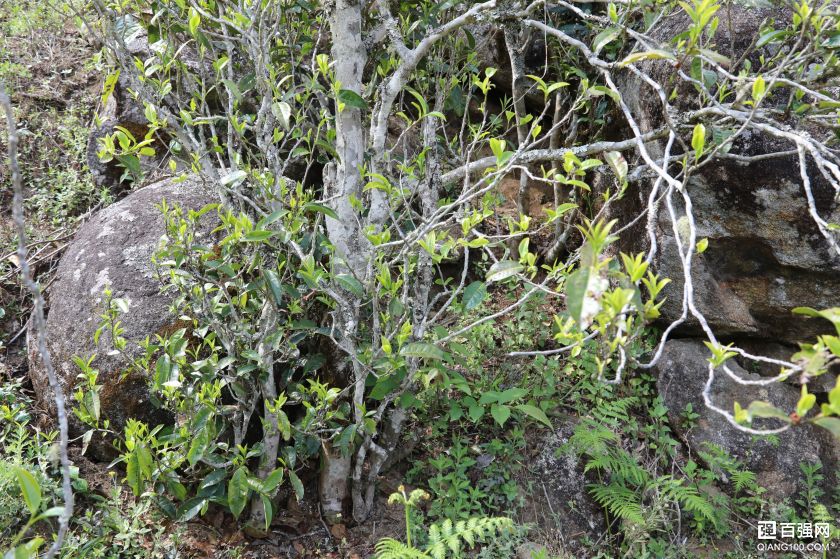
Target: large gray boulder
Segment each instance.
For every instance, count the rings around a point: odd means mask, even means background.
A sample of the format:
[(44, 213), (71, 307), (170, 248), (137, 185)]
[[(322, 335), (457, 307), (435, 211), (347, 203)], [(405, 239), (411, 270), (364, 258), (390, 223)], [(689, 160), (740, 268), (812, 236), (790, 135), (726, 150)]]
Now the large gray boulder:
[[(692, 201), (698, 239), (709, 238), (708, 250), (692, 259), (696, 305), (719, 335), (733, 337), (756, 337), (787, 342), (812, 341), (815, 335), (831, 330), (829, 323), (795, 316), (790, 312), (797, 306), (824, 308), (840, 306), (840, 258), (823, 238), (809, 212), (798, 163), (796, 154), (748, 163), (725, 158), (706, 166), (690, 180), (686, 189)], [(720, 13), (721, 21), (716, 37), (717, 50), (731, 56), (733, 45), (736, 59), (751, 43), (765, 21), (788, 22), (790, 15), (787, 9), (734, 6)], [(659, 251), (654, 264), (658, 273), (673, 280), (663, 294), (668, 297), (662, 309), (662, 320), (671, 322), (682, 313), (683, 270), (678, 254), (673, 224), (663, 201), (660, 207), (655, 229)], [(622, 85), (626, 102), (644, 131), (654, 130), (665, 124), (661, 104), (651, 88), (632, 76)], [(752, 156), (793, 149), (793, 143), (749, 130), (733, 143), (729, 153)], [(808, 170), (818, 211), (827, 222), (838, 223), (840, 209), (833, 190), (811, 161)], [(627, 197), (617, 215), (623, 223), (632, 220), (646, 204), (651, 182), (646, 182)], [(663, 42), (684, 31), (688, 22), (686, 14), (665, 18), (651, 34)], [(641, 67), (659, 82), (672, 87), (680, 83), (670, 63), (648, 60)], [(644, 251), (648, 245), (643, 219), (625, 239), (622, 250)], [(689, 83), (680, 84), (674, 103), (679, 111), (691, 110), (697, 94)], [(811, 128), (791, 118), (789, 126), (810, 132), (814, 138), (824, 139), (831, 133)], [(697, 322), (690, 315), (680, 332), (691, 334), (701, 333)], [(680, 194), (675, 196), (679, 232), (687, 229), (679, 219), (685, 211)], [(661, 155), (664, 142), (651, 142), (648, 147), (653, 155)], [(788, 96), (779, 94), (778, 101), (784, 103)]]
[[(103, 290), (109, 286), (115, 298), (125, 298), (129, 303), (129, 312), (121, 317), (125, 338), (129, 340), (129, 350), (145, 339), (172, 327), (176, 320), (167, 310), (172, 296), (162, 294), (150, 259), (165, 231), (163, 216), (157, 206), (164, 198), (169, 206), (178, 205), (186, 209), (198, 209), (218, 199), (199, 179), (192, 178), (180, 183), (169, 179), (145, 187), (93, 216), (79, 231), (59, 263), (55, 282), (50, 291), (50, 305), (47, 320), (47, 347), (61, 384), (68, 399), (72, 395), (79, 371), (72, 356), (88, 357), (97, 354), (92, 366), (100, 371), (99, 381), (103, 386), (101, 394), (101, 417), (111, 421), (112, 428), (120, 430), (127, 419), (133, 417), (154, 423), (166, 420), (151, 404), (145, 378), (130, 371), (124, 358), (112, 353), (108, 335), (101, 336), (99, 346), (94, 344), (93, 336), (100, 323), (103, 310)], [(29, 335), (29, 373), (37, 396), (48, 409), (52, 409), (52, 396), (44, 366)], [(71, 430), (75, 436), (85, 429), (72, 417)], [(203, 217), (205, 225), (210, 225), (212, 212)], [(100, 440), (94, 442), (94, 448), (106, 447)]]
[[(724, 417), (704, 406), (703, 391), (708, 378), (708, 357), (712, 354), (700, 340), (671, 340), (666, 343), (662, 356), (653, 371), (657, 378), (658, 390), (668, 410), (669, 421), (676, 433), (694, 453), (707, 449), (708, 444), (717, 445), (739, 460), (751, 471), (756, 472), (758, 483), (768, 489), (768, 495), (778, 500), (793, 496), (802, 489), (803, 477), (799, 464), (806, 462), (820, 462), (825, 476), (824, 487), (829, 490), (834, 487), (840, 449), (836, 440), (826, 431), (812, 425), (798, 425), (772, 438), (757, 437), (736, 429)], [(766, 401), (785, 411), (794, 411), (800, 392), (798, 386), (776, 383), (766, 386), (745, 386), (734, 381), (720, 369), (709, 393), (714, 405), (731, 413), (736, 401), (744, 407), (757, 400)], [(733, 358), (726, 362), (732, 372), (745, 380), (760, 380), (761, 376), (745, 371)], [(754, 421), (754, 427), (767, 429), (782, 426), (778, 420), (768, 419)], [(699, 418), (690, 424), (684, 420), (683, 413), (689, 403)]]

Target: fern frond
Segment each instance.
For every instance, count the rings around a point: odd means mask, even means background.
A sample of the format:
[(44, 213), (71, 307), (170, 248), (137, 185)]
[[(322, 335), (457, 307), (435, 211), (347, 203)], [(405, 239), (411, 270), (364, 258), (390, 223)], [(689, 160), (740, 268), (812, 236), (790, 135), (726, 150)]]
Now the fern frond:
[(713, 505), (705, 496), (701, 494), (693, 487), (682, 487), (680, 490), (675, 492), (674, 495), (684, 508), (696, 516), (704, 519), (714, 524), (716, 523), (715, 511)]
[(645, 522), (642, 512), (642, 507), (636, 492), (622, 485), (616, 483), (612, 483), (608, 485), (590, 484), (588, 487), (590, 492), (597, 503), (606, 508), (608, 512), (614, 516), (643, 526)]
[(413, 547), (410, 547), (403, 543), (393, 538), (384, 538), (379, 540), (375, 546), (375, 559), (432, 559), (432, 557), (426, 553)]
[(474, 547), (476, 543), (485, 541), (489, 537), (493, 536), (507, 529), (511, 529), (514, 525), (511, 519), (503, 517), (476, 517), (465, 520), (453, 524), (448, 518), (441, 523), (432, 525), (429, 530), (429, 540), (425, 552), (433, 559), (445, 559), (451, 551), (451, 557), (458, 557), (461, 551), (462, 543), (466, 543), (468, 549)]
[(747, 470), (738, 470), (731, 473), (731, 477), (735, 491), (739, 492), (756, 484), (756, 474)]
[(621, 481), (626, 481), (636, 486), (640, 486), (644, 485), (649, 481), (650, 477), (649, 473), (642, 467), (641, 467), (633, 456), (625, 450), (619, 448), (615, 448), (599, 454), (590, 454), (591, 458), (585, 465), (584, 471), (587, 472), (592, 469), (596, 469), (607, 473)]

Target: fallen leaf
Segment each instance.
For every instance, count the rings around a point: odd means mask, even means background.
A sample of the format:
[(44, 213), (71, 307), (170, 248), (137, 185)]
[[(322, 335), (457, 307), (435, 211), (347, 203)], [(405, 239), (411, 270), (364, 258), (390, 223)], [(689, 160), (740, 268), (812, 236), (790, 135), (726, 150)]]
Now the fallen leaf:
[(334, 538), (341, 540), (346, 539), (347, 535), (347, 530), (345, 524), (335, 524), (331, 526), (330, 531)]

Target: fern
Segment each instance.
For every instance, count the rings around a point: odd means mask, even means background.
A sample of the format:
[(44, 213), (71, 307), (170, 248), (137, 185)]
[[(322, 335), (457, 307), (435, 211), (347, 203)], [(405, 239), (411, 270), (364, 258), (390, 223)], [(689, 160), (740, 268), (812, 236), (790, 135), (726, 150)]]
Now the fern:
[(600, 403), (593, 413), (594, 417), (601, 422), (613, 425), (630, 421), (630, 414), (631, 408), (640, 404), (640, 398), (633, 396)]
[(611, 483), (608, 485), (590, 484), (588, 487), (590, 492), (597, 503), (605, 508), (612, 515), (618, 518), (636, 523), (643, 526), (645, 522), (640, 501), (639, 503), (637, 492), (617, 483)]
[(433, 559), (430, 555), (407, 545), (393, 538), (384, 538), (379, 540), (375, 546), (376, 559)]
[(675, 479), (669, 476), (664, 476), (660, 479), (663, 485), (663, 492), (665, 496), (680, 503), (684, 509), (701, 518), (717, 526), (717, 518), (712, 503), (693, 486), (686, 486), (682, 484), (683, 479)]
[(491, 518), (483, 517), (459, 521), (453, 525), (452, 521), (448, 519), (439, 524), (431, 525), (429, 532), (429, 541), (426, 550), (433, 559), (444, 559), (448, 551), (452, 552), (452, 557), (458, 557), (461, 550), (462, 540), (470, 548), (474, 547), (475, 543), (483, 541), (488, 537), (513, 527), (513, 522), (508, 518), (501, 517)]
[(592, 458), (587, 463), (585, 467), (585, 472), (594, 469), (605, 472), (616, 478), (620, 481), (626, 481), (637, 486), (645, 485), (650, 479), (649, 473), (642, 467), (638, 463), (632, 455), (623, 449), (617, 447), (608, 450), (602, 454), (591, 454), (587, 452)]
[(382, 538), (375, 546), (375, 559), (444, 559), (448, 556), (454, 558), (459, 557), (463, 544), (470, 548), (490, 537), (513, 528), (514, 522), (508, 518), (500, 517), (494, 518), (476, 517), (454, 523), (449, 519), (430, 527), (427, 537), (428, 542), (425, 549), (421, 550), (413, 546), (411, 541), (412, 521), (409, 512), (411, 508), (416, 508), (421, 500), (428, 498), (428, 493), (417, 488), (408, 495), (403, 485), (389, 497), (389, 504), (399, 504), (403, 506), (406, 514), (406, 544), (393, 538)]
[(745, 489), (752, 488), (756, 483), (756, 474), (747, 470), (737, 470), (731, 473), (731, 479), (736, 492), (740, 492)]

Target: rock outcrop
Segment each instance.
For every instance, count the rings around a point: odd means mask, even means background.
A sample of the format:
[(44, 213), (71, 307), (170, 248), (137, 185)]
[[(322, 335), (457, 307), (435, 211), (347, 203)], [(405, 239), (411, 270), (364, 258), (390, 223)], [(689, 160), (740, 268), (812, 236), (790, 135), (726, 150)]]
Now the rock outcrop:
[[(798, 157), (795, 153), (746, 163), (735, 159), (719, 159), (701, 169), (689, 181), (686, 189), (692, 201), (698, 239), (708, 238), (708, 250), (693, 259), (695, 304), (719, 335), (732, 338), (749, 337), (792, 343), (811, 340), (831, 327), (826, 323), (795, 316), (790, 311), (797, 306), (824, 308), (840, 306), (840, 257), (832, 251), (811, 217), (800, 173)], [(716, 37), (719, 52), (737, 59), (750, 45), (765, 21), (789, 21), (790, 14), (779, 8), (747, 8), (734, 5), (720, 15), (721, 21)], [(682, 314), (683, 269), (677, 251), (673, 222), (663, 201), (659, 209), (656, 233), (659, 252), (654, 265), (660, 274), (673, 280), (663, 293), (668, 298), (662, 309), (663, 321), (671, 322)], [(625, 100), (645, 133), (665, 124), (661, 105), (653, 90), (638, 78), (629, 77), (623, 86)], [(645, 61), (640, 67), (660, 83), (679, 91), (674, 104), (681, 112), (690, 111), (697, 96), (694, 86), (677, 78), (671, 64), (661, 61)], [(748, 129), (732, 145), (728, 153), (744, 156), (757, 156), (794, 149), (792, 142)], [(815, 165), (809, 161), (808, 171), (818, 213), (831, 224), (840, 220), (840, 207), (829, 184), (822, 177)], [(688, 20), (686, 14), (665, 18), (652, 34), (663, 43), (685, 30)], [(626, 222), (635, 217), (646, 203), (650, 183), (629, 195), (619, 216)], [(639, 251), (648, 248), (643, 222), (626, 238), (633, 240), (621, 249)], [(685, 212), (680, 194), (675, 195), (678, 232), (688, 227), (680, 221)], [(690, 317), (678, 333), (700, 334), (697, 321)], [(827, 132), (809, 129), (805, 123), (788, 123), (793, 127), (811, 132), (814, 138), (826, 138)], [(652, 154), (661, 156), (664, 146), (661, 141), (648, 144)], [(778, 94), (766, 102), (785, 104), (788, 94)], [(710, 130), (706, 135), (725, 134), (727, 130)]]
[[(739, 460), (751, 471), (756, 472), (758, 483), (768, 490), (768, 495), (778, 501), (802, 491), (803, 476), (799, 464), (819, 462), (826, 477), (824, 484), (828, 490), (834, 487), (838, 463), (838, 447), (827, 431), (812, 425), (798, 425), (772, 438), (756, 437), (736, 429), (722, 415), (707, 408), (702, 395), (708, 378), (708, 363), (709, 351), (700, 340), (672, 340), (666, 343), (663, 354), (654, 371), (657, 376), (658, 390), (667, 408), (670, 422), (678, 436), (695, 452), (707, 450), (709, 444), (717, 445)], [(753, 401), (766, 401), (783, 410), (794, 410), (800, 394), (797, 386), (777, 382), (766, 386), (746, 386), (733, 381), (724, 371), (718, 371), (710, 392), (714, 405), (731, 413), (736, 401), (745, 408)], [(760, 375), (746, 371), (731, 358), (726, 364), (735, 375), (746, 380), (761, 380)], [(761, 428), (779, 427), (783, 424), (779, 420), (768, 419), (754, 421), (754, 427)], [(684, 420), (683, 413), (688, 403), (699, 416), (695, 422), (688, 423)]]
[[(170, 206), (178, 205), (186, 209), (197, 209), (217, 200), (210, 189), (198, 179), (193, 178), (180, 183), (170, 179), (153, 184), (134, 192), (123, 200), (99, 212), (82, 227), (60, 261), (55, 282), (50, 291), (50, 306), (47, 321), (47, 347), (65, 394), (71, 396), (79, 371), (72, 356), (88, 357), (97, 354), (92, 366), (100, 371), (99, 381), (103, 386), (101, 394), (101, 416), (110, 420), (112, 428), (119, 430), (128, 418), (135, 417), (152, 422), (166, 420), (151, 406), (145, 378), (132, 374), (125, 376), (127, 364), (124, 358), (111, 352), (107, 334), (102, 336), (99, 347), (94, 344), (93, 338), (103, 311), (103, 290), (108, 286), (116, 297), (129, 301), (129, 312), (121, 317), (125, 338), (129, 340), (129, 350), (147, 337), (155, 335), (175, 322), (167, 309), (172, 297), (160, 293), (161, 284), (156, 277), (150, 259), (165, 231), (163, 217), (157, 206), (164, 198)], [(36, 393), (45, 407), (52, 408), (48, 379), (30, 334), (29, 352), (30, 376)], [(77, 436), (82, 427), (72, 418), (71, 429)], [(210, 213), (204, 216), (202, 225), (211, 225)], [(99, 440), (100, 449), (107, 447)]]
[(584, 461), (576, 455), (571, 448), (566, 448), (578, 422), (575, 418), (570, 417), (555, 422), (555, 430), (542, 442), (543, 448), (534, 461), (532, 472), (536, 477), (533, 481), (535, 490), (530, 497), (531, 503), (522, 510), (522, 521), (540, 525), (541, 529), (551, 533), (553, 540), (561, 542), (565, 550), (578, 552), (583, 550), (582, 543), (587, 537), (597, 537), (606, 531), (603, 510), (587, 492), (587, 484), (595, 481), (584, 474)]

